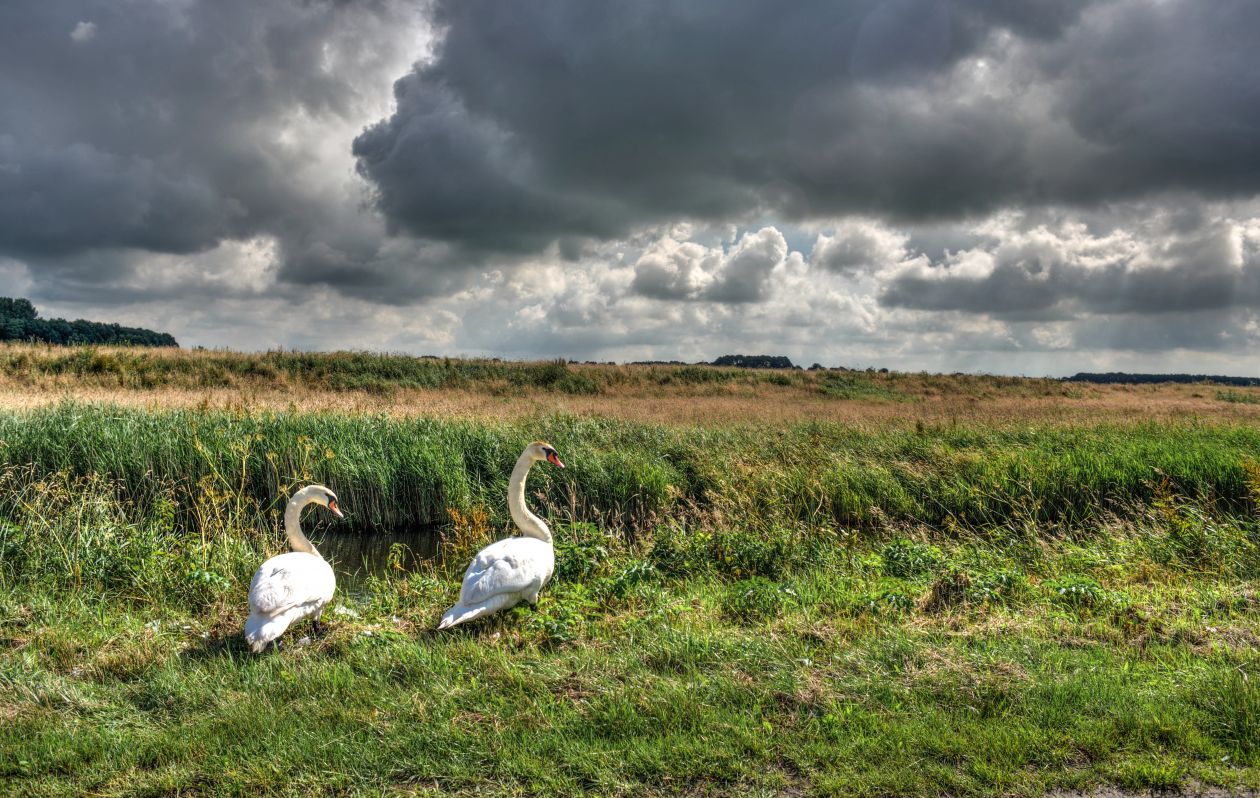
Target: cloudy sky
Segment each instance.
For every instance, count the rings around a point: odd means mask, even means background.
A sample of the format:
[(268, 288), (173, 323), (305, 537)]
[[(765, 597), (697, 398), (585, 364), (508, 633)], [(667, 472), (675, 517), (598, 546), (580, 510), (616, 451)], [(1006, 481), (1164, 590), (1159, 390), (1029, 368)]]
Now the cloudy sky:
[(183, 344), (255, 349), (282, 347), (589, 359), (708, 359), (727, 352), (787, 354), (800, 363), (1052, 375), (1103, 369), (1260, 373), (1260, 4), (1251, 0), (654, 0), (606, 5), (585, 0), (6, 0), (0, 4), (0, 295), (28, 295), (46, 315), (113, 320), (171, 331)]

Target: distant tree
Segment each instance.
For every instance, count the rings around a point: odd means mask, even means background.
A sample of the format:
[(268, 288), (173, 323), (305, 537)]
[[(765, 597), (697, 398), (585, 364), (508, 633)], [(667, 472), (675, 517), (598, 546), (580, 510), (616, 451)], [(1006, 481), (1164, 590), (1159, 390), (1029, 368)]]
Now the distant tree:
[(786, 369), (794, 368), (794, 364), (785, 356), (757, 355), (753, 356), (743, 355), (724, 355), (715, 359), (711, 365), (747, 368), (763, 368)]
[(0, 317), (9, 319), (34, 320), (37, 316), (36, 310), (29, 300), (22, 298), (17, 299), (0, 297)]
[(1080, 373), (1063, 379), (1067, 381), (1088, 382), (1106, 384), (1192, 383), (1212, 383), (1239, 386), (1260, 386), (1260, 378), (1177, 373), (1171, 374), (1157, 374), (1110, 372), (1108, 373)]
[(177, 342), (172, 335), (141, 328), (124, 327), (115, 323), (101, 323), (81, 319), (70, 321), (63, 319), (40, 319), (34, 305), (28, 299), (0, 297), (0, 340), (29, 341), (33, 340), (54, 344), (104, 344), (178, 347)]

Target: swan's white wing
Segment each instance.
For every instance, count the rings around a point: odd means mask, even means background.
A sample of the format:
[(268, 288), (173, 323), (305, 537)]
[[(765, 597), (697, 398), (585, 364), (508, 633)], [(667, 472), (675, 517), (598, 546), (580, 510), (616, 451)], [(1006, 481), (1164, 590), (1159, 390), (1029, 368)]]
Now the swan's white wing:
[(251, 608), (260, 614), (272, 614), (288, 608), (330, 599), (335, 589), (335, 578), (329, 565), (321, 558), (303, 552), (291, 552), (268, 559), (257, 571), (251, 582), (249, 597)]
[(528, 590), (534, 590), (546, 581), (546, 543), (530, 538), (509, 538), (486, 547), (474, 559), (465, 574), (460, 596), (460, 603), (465, 606), (477, 604), (497, 595), (522, 593)]

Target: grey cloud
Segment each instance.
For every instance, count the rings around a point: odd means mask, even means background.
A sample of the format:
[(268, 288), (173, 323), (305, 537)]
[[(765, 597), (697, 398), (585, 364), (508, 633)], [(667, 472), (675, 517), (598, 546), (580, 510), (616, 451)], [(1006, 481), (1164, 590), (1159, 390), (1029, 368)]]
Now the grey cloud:
[(1064, 223), (1056, 228), (1010, 226), (1003, 230), (990, 230), (989, 241), (930, 264), (924, 259), (908, 264), (890, 278), (879, 297), (885, 306), (937, 311), (959, 311), (1013, 318), (1070, 318), (1078, 314), (1184, 314), (1260, 306), (1260, 235), (1254, 232), (1255, 220), (1203, 219), (1199, 228), (1186, 229), (1183, 220), (1176, 217), (1133, 222), (1131, 231), (1094, 235), (1087, 225)]
[(204, 174), (166, 173), (149, 158), (103, 152), (86, 143), (73, 143), (61, 149), (47, 149), (15, 156), (11, 137), (0, 145), (0, 155), (12, 168), (0, 174), (0, 249), (28, 255), (53, 255), (71, 253), (94, 247), (130, 247), (165, 252), (190, 252), (205, 248), (233, 232), (248, 233), (236, 228), (235, 222), (246, 222), (244, 206), (219, 194)]
[(467, 286), (476, 274), (465, 267), (464, 256), (448, 245), (407, 240), (363, 240), (348, 235), (314, 239), (304, 242), (286, 242), (283, 249), (283, 266), (279, 272), (292, 287), (326, 284), (347, 295), (388, 305), (411, 304), (427, 298), (449, 295)]
[[(1072, 335), (1072, 346), (1100, 350), (1115, 350), (1153, 353), (1183, 350), (1202, 352), (1245, 352), (1256, 345), (1255, 337), (1242, 332), (1249, 320), (1254, 323), (1255, 315), (1239, 308), (1222, 313), (1218, 310), (1177, 312), (1151, 316), (1135, 316), (1126, 318), (1122, 324), (1103, 316), (1083, 319), (1075, 328)], [(1191, 364), (1193, 372), (1194, 357), (1178, 360)], [(1163, 369), (1170, 371), (1175, 368), (1167, 365)]]
[(1039, 281), (1025, 269), (1017, 266), (1004, 266), (983, 277), (965, 277), (946, 279), (914, 275), (900, 276), (881, 293), (881, 301), (889, 307), (907, 307), (922, 310), (959, 310), (974, 313), (990, 313), (998, 315), (1018, 315), (1050, 309), (1060, 300), (1043, 281)]
[[(401, 231), (488, 247), (534, 251), (557, 235), (621, 236), (641, 225), (678, 218), (730, 219), (770, 206), (801, 216), (861, 208), (920, 210), (948, 206), (967, 177), (984, 176), (967, 202), (988, 205), (994, 186), (1007, 195), (1018, 188), (1019, 177), (1003, 178), (1020, 164), (1019, 130), (990, 107), (909, 109), (869, 91), (865, 83), (892, 88), (922, 85), (979, 48), (997, 27), (1021, 30), (1018, 13), (983, 2), (893, 0), (852, 3), (658, 2), (595, 9), (577, 0), (523, 6), (475, 1), (438, 3), (437, 17), (445, 32), (437, 58), (396, 83), (397, 112), (367, 130), (355, 143), (360, 172), (376, 185), (378, 205)], [(1030, 28), (1050, 37), (1075, 15), (1049, 13), (1037, 3)]]
[(652, 3), (596, 10), (577, 0), (523, 6), (465, 0), (436, 5), (446, 35), (436, 57), (397, 83), (397, 112), (368, 129), (355, 143), (361, 173), (375, 185), (377, 205), (401, 231), (489, 248), (534, 252), (559, 235), (617, 238), (645, 225), (679, 219), (736, 220), (770, 212), (791, 220), (852, 213), (877, 213), (905, 221), (983, 214), (1011, 204), (1086, 203), (1180, 189), (1215, 196), (1260, 190), (1260, 157), (1254, 147), (1260, 62), (1246, 34), (1260, 25), (1254, 3), (1223, 2), (1202, 15), (1198, 3), (1119, 0), (1080, 3), (908, 0), (850, 3)]
[[(26, 261), (40, 275), (51, 275), (86, 259), (96, 262), (95, 275), (103, 290), (126, 281), (126, 271), (147, 253), (207, 253), (226, 242), (269, 236), (284, 243), (281, 256), (322, 243), (354, 257), (381, 249), (384, 237), (378, 224), (371, 247), (362, 243), (365, 214), (346, 184), (353, 180), (348, 144), (359, 121), (376, 106), (365, 103), (366, 80), (386, 85), (394, 73), (382, 73), (403, 47), (414, 54), (416, 32), (402, 37), (397, 29), (420, 23), (416, 11), (399, 2), (310, 0), (118, 3), (84, 0), (64, 3), (17, 2), (0, 5), (0, 252)], [(318, 135), (297, 141), (322, 122), (325, 130), (341, 127), (342, 174), (312, 175), (313, 150), (328, 148)], [(304, 279), (295, 263), (276, 276)], [(91, 276), (77, 272), (76, 283)]]
[(840, 225), (831, 235), (823, 234), (817, 238), (809, 258), (812, 266), (836, 273), (872, 272), (896, 265), (906, 257), (906, 236), (869, 221), (855, 220)]
[(1037, 65), (1058, 86), (1057, 109), (1091, 149), (1079, 160), (1060, 164), (1063, 170), (1057, 182), (1064, 196), (1086, 199), (1138, 196), (1154, 190), (1183, 188), (1214, 196), (1249, 196), (1260, 190), (1260, 156), (1254, 143), (1260, 132), (1260, 64), (1253, 32), (1260, 28), (1260, 6), (1248, 0), (1226, 0), (1207, 4), (1191, 2), (1152, 3), (1132, 0), (1101, 5), (1063, 46), (1037, 52)]

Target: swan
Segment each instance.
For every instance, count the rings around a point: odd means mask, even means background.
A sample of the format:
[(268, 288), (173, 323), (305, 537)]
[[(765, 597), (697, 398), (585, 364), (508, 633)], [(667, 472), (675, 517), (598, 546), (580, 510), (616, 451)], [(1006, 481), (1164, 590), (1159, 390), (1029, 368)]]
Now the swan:
[(512, 519), (523, 535), (498, 541), (482, 549), (473, 560), (464, 575), (459, 601), (444, 614), (437, 629), (446, 629), (514, 606), (524, 600), (536, 606), (540, 591), (553, 575), (555, 561), (552, 536), (546, 524), (525, 506), (525, 479), (533, 464), (544, 460), (559, 468), (565, 468), (555, 449), (547, 442), (537, 441), (526, 447), (513, 469), (508, 490), (508, 503)]
[(319, 618), (323, 608), (331, 599), (335, 590), (335, 577), (332, 569), (306, 537), (300, 527), (300, 515), (307, 504), (315, 503), (325, 506), (338, 518), (344, 517), (338, 506), (336, 495), (323, 485), (310, 485), (294, 494), (286, 508), (284, 516), (285, 531), (292, 551), (268, 559), (260, 567), (252, 579), (248, 595), (251, 613), (245, 624), (244, 635), (254, 653), (261, 653), (269, 643), (277, 639), (292, 623), (306, 617), (312, 618), (317, 632), (320, 628)]

